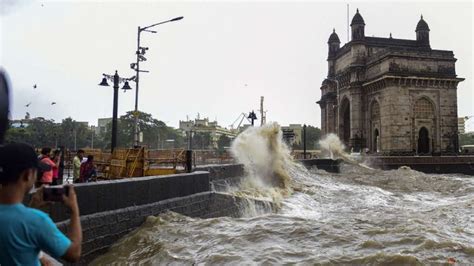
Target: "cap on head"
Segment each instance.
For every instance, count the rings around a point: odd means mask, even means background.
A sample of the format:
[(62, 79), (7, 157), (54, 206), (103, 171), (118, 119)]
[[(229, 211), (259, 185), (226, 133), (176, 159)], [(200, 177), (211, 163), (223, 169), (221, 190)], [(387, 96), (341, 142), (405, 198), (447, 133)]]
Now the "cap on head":
[(43, 163), (38, 160), (37, 155), (34, 150), (31, 146), (23, 143), (13, 143), (0, 147), (0, 179), (1, 183), (15, 182), (18, 177), (13, 175), (20, 173), (25, 170), (34, 168), (42, 170), (47, 171), (51, 170), (51, 167)]

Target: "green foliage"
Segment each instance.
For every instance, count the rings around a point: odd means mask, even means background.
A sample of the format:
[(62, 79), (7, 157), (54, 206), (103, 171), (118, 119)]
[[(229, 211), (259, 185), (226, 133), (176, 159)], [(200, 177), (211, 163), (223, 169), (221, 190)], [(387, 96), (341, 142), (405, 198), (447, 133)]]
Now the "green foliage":
[(208, 132), (197, 132), (193, 134), (192, 141), (192, 148), (195, 149), (209, 149), (212, 141), (211, 140), (211, 134)]
[(71, 118), (66, 118), (60, 123), (55, 123), (54, 120), (49, 120), (39, 117), (25, 122), (26, 126), (18, 128), (11, 128), (7, 131), (6, 138), (6, 142), (22, 142), (27, 143), (37, 148), (63, 146), (69, 149), (74, 149), (74, 135), (76, 138), (76, 144), (77, 148), (89, 146), (91, 143), (92, 131), (86, 127), (83, 123), (79, 123)]
[(226, 135), (221, 135), (217, 142), (218, 146), (218, 151), (220, 152), (222, 152), (226, 149), (224, 148), (230, 147), (231, 143), (231, 139)]
[[(307, 150), (311, 150), (320, 148), (318, 143), (321, 137), (321, 131), (319, 128), (308, 125), (306, 129), (306, 146)], [(296, 149), (303, 149), (303, 136), (304, 138), (303, 131), (302, 132), (301, 139), (301, 143), (297, 144), (295, 144), (293, 148)]]
[(459, 137), (459, 144), (460, 146), (467, 145), (474, 145), (474, 134), (470, 133), (472, 134), (460, 134)]
[[(143, 133), (143, 142), (140, 144), (151, 149), (164, 148), (168, 149), (171, 148), (182, 148), (184, 145), (184, 138), (176, 129), (169, 127), (163, 122), (152, 117), (152, 115), (144, 112), (139, 112), (138, 119), (139, 130)], [(132, 111), (129, 111), (118, 119), (117, 128), (117, 147), (132, 147), (134, 138), (135, 119)], [(112, 123), (108, 123), (106, 133), (99, 137), (103, 140), (102, 148), (110, 150), (112, 129)], [(174, 143), (165, 141), (173, 139)]]
[[(105, 150), (110, 149), (111, 141), (111, 122), (107, 127), (106, 132), (98, 136), (83, 123), (78, 122), (69, 117), (65, 119), (60, 123), (55, 123), (54, 120), (47, 120), (43, 118), (35, 118), (25, 122), (25, 126), (21, 128), (11, 128), (7, 131), (5, 141), (7, 142), (22, 142), (27, 143), (37, 148), (48, 147), (64, 146), (68, 149), (74, 150), (74, 139), (76, 139), (76, 149), (91, 147), (93, 137), (94, 148), (99, 148)], [(184, 138), (178, 131), (168, 126), (163, 122), (153, 118), (151, 114), (139, 112), (139, 128), (143, 133), (143, 141), (142, 145), (152, 149), (161, 148), (179, 148), (184, 147)], [(128, 112), (118, 120), (117, 147), (132, 147), (133, 143), (134, 121), (133, 112)], [(165, 141), (173, 138), (174, 143)]]

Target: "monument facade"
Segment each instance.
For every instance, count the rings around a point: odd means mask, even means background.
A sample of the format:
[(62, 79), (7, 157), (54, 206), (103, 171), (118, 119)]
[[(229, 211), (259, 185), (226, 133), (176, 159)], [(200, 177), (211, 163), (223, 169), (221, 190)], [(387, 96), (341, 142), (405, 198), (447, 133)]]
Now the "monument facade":
[(341, 47), (339, 38), (334, 30), (328, 41), (328, 74), (321, 87), (321, 98), (318, 102), (321, 108), (322, 134), (336, 133), (349, 149), (354, 150), (367, 149), (371, 152), (376, 152), (389, 155), (406, 154), (427, 154), (443, 152), (454, 152), (457, 148), (457, 84), (465, 79), (457, 77), (455, 69), (456, 59), (452, 51), (432, 49), (429, 37), (430, 29), (422, 15), (415, 29), (417, 39), (411, 40), (391, 38), (369, 37), (365, 35), (365, 22), (358, 10), (351, 22), (352, 40)]

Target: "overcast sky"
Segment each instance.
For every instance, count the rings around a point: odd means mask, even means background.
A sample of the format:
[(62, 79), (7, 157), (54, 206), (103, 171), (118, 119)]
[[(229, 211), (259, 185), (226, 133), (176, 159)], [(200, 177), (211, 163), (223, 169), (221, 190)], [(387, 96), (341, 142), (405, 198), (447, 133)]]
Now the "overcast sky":
[[(158, 34), (142, 33), (142, 45), (148, 47), (147, 61), (140, 65), (151, 73), (141, 75), (140, 84), (139, 109), (148, 113), (172, 126), (177, 126), (179, 120), (196, 117), (198, 113), (227, 127), (243, 112), (259, 109), (260, 96), (265, 96), (265, 107), (268, 121), (276, 121), (281, 124), (300, 123), (320, 126), (320, 107), (315, 103), (320, 97), (320, 86), (327, 73), (327, 40), (334, 27), (344, 45), (346, 41), (346, 2), (246, 1), (203, 2), (113, 1), (52, 1), (1, 0), (0, 63), (8, 72), (14, 88), (12, 114), (14, 118), (22, 118), (28, 111), (33, 117), (40, 116), (60, 120), (70, 116), (77, 120), (97, 124), (97, 118), (112, 117), (112, 88), (97, 86), (105, 72), (112, 74), (116, 69), (124, 78), (135, 75), (129, 65), (135, 58), (137, 28), (179, 16), (184, 16), (184, 20), (157, 26)], [(350, 20), (358, 7), (366, 23), (365, 35), (387, 37), (391, 32), (394, 38), (415, 39), (415, 28), (421, 13), (429, 25), (431, 45), (434, 49), (453, 50), (457, 59), (456, 68), (458, 76), (467, 79), (458, 86), (458, 116), (474, 115), (472, 18), (473, 10), (471, 1), (454, 3), (405, 2), (350, 2)], [(119, 115), (134, 109), (135, 90), (119, 94)], [(469, 130), (474, 130), (474, 116), (468, 123)]]

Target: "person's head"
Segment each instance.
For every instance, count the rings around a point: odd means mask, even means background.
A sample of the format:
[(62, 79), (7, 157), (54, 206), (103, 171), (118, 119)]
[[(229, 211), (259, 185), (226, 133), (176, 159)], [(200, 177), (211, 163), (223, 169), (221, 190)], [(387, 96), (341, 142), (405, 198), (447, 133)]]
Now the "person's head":
[(41, 154), (44, 156), (49, 156), (51, 152), (51, 148), (47, 147), (45, 147), (41, 149)]
[(45, 171), (51, 170), (51, 167), (39, 161), (33, 148), (27, 144), (19, 143), (13, 143), (0, 147), (0, 183), (2, 187), (15, 186), (16, 188), (21, 190), (25, 193), (31, 189), (36, 180), (38, 168)]
[(85, 154), (84, 150), (81, 150), (81, 149), (77, 151), (77, 155), (81, 160), (84, 156), (84, 152)]
[(87, 158), (87, 162), (93, 162), (94, 158), (94, 156), (92, 155), (88, 155)]
[(60, 156), (61, 152), (59, 149), (53, 151), (53, 157), (52, 155), (53, 159), (59, 158), (58, 157)]

